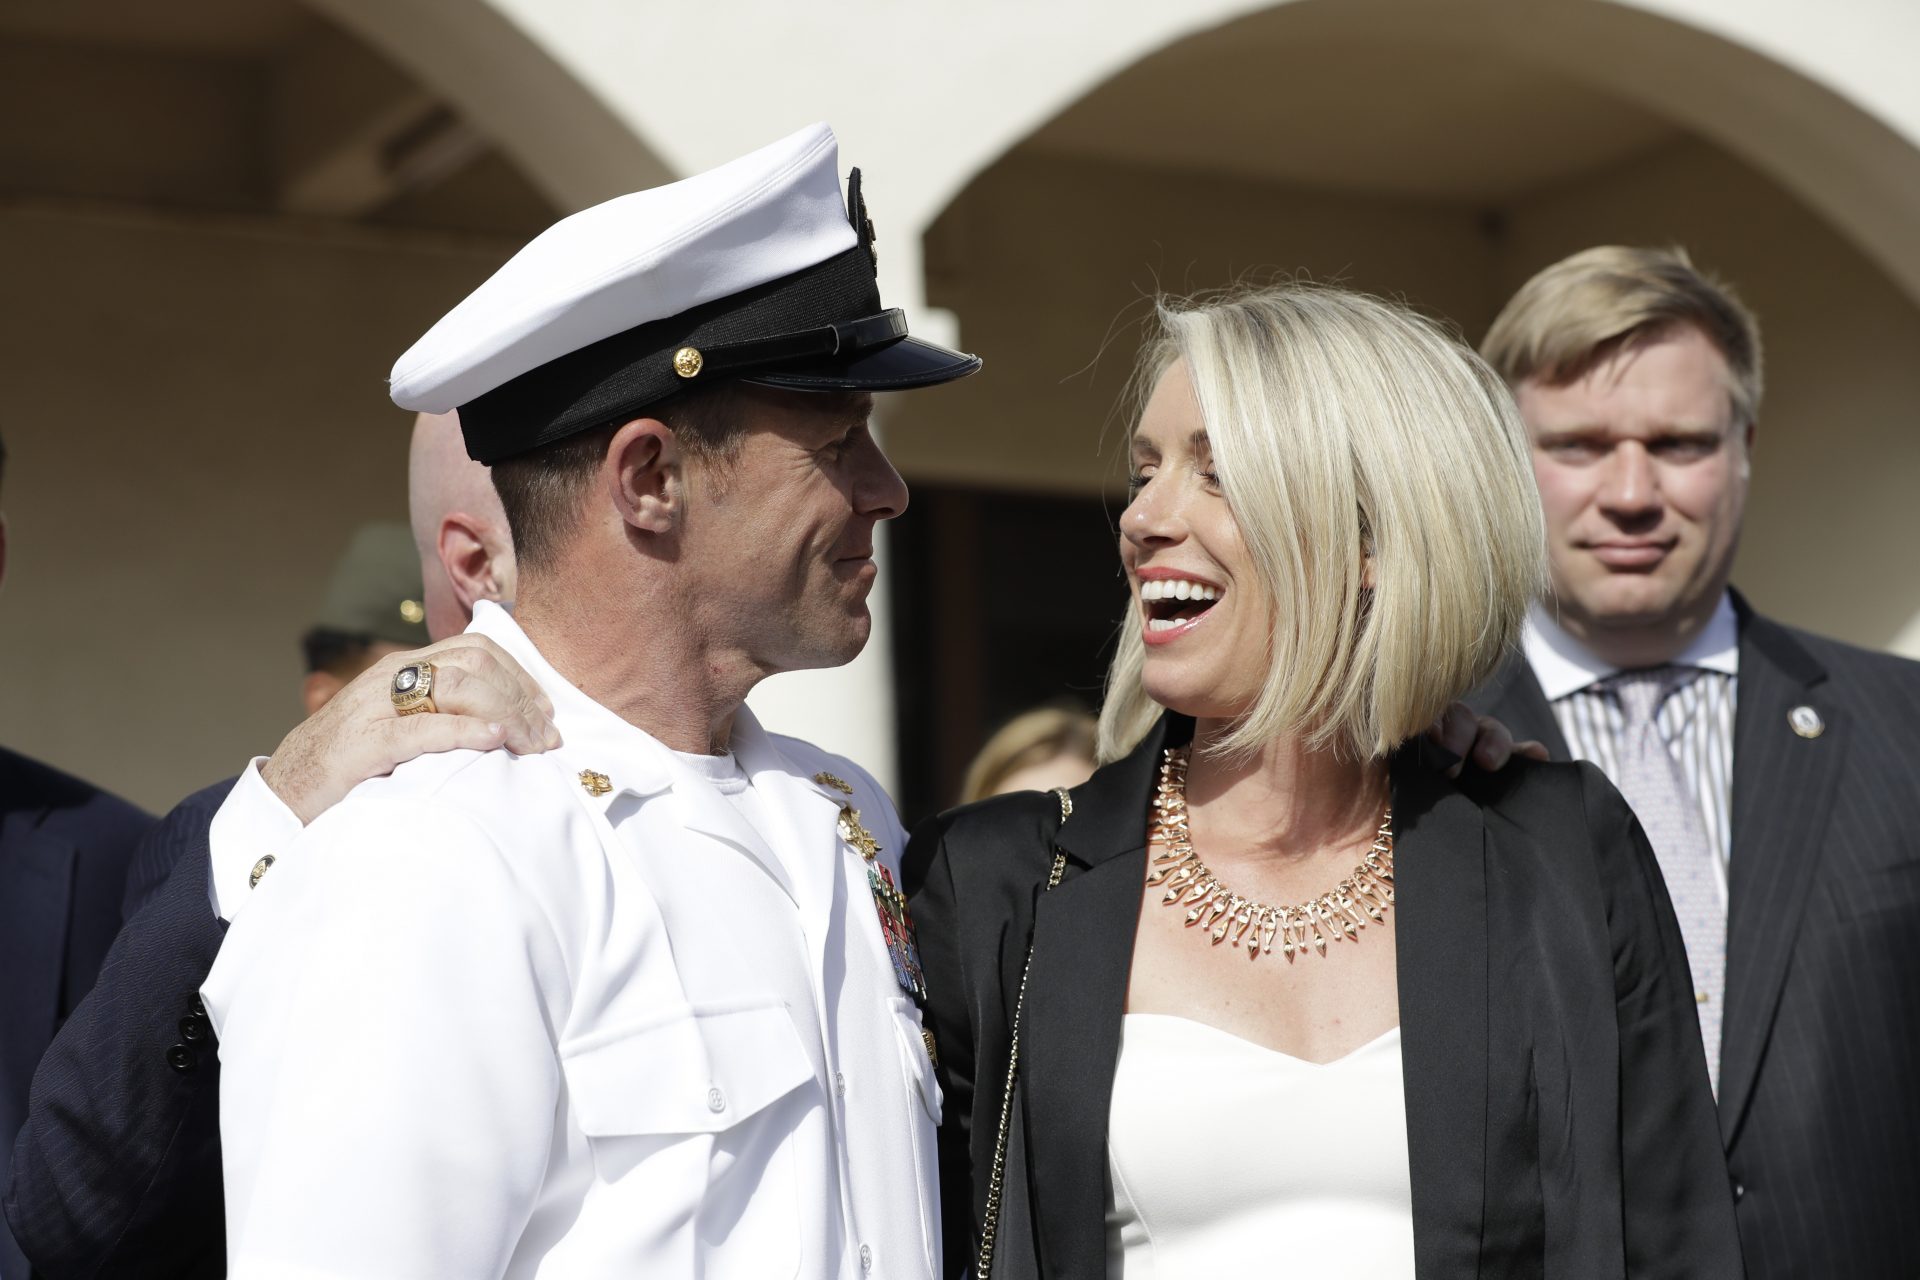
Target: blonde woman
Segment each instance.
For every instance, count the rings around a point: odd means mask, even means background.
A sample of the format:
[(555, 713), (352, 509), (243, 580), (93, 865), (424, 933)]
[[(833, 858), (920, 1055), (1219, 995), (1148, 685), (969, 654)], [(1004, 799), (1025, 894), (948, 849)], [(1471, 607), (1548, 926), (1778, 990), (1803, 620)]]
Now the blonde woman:
[(1120, 552), (1134, 595), (1099, 728), (1103, 769), (1065, 796), (1010, 796), (935, 819), (914, 836), (930, 871), (915, 901), (946, 1100), (942, 1142), (949, 1260), (1003, 1277), (1177, 1277), (1221, 1275), (1738, 1277), (1739, 1246), (1681, 939), (1650, 849), (1623, 801), (1591, 767), (1527, 762), (1452, 783), (1421, 761), (1418, 733), (1508, 653), (1543, 572), (1541, 519), (1521, 425), (1498, 377), (1437, 328), (1390, 304), (1338, 290), (1286, 288), (1162, 308), (1163, 335), (1147, 349)]
[(1028, 790), (1048, 790), (1060, 785), (1073, 786), (1089, 778), (1096, 765), (1097, 722), (1084, 711), (1063, 707), (1038, 707), (1019, 714), (1000, 727), (981, 748), (967, 768), (960, 802), (969, 803), (997, 795)]

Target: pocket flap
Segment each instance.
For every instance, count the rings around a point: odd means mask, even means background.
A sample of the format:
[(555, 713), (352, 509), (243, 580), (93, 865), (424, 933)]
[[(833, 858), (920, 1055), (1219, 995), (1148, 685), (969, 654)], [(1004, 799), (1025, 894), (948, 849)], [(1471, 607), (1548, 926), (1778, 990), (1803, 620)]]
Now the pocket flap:
[(933, 1124), (938, 1127), (942, 1114), (942, 1098), (921, 1013), (912, 1000), (904, 998), (892, 998), (895, 1025), (904, 1069), (919, 1100)]
[(580, 1127), (588, 1137), (719, 1132), (741, 1122), (815, 1076), (787, 1009), (778, 1004), (739, 1008), (673, 1008), (644, 1023), (588, 1036), (560, 1048), (561, 1067)]

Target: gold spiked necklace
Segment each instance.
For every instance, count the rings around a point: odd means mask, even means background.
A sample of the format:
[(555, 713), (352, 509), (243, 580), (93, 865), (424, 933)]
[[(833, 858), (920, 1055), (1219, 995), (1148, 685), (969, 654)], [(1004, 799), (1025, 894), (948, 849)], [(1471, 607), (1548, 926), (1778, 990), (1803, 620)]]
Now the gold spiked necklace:
[(1272, 906), (1237, 895), (1220, 882), (1199, 859), (1191, 844), (1186, 799), (1188, 748), (1167, 748), (1160, 771), (1150, 836), (1165, 848), (1148, 869), (1147, 886), (1165, 885), (1162, 905), (1188, 907), (1185, 924), (1208, 932), (1214, 945), (1230, 940), (1236, 948), (1244, 942), (1250, 959), (1277, 950), (1290, 961), (1310, 944), (1324, 957), (1328, 940), (1356, 939), (1369, 922), (1381, 923), (1394, 900), (1392, 808), (1389, 804), (1374, 840), (1351, 875), (1325, 894), (1293, 906)]

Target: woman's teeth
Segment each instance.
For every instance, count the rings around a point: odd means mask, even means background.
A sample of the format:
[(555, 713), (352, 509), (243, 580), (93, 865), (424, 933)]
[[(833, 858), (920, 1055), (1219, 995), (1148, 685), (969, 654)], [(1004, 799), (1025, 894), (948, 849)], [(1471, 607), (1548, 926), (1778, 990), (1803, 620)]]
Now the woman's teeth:
[(1220, 589), (1197, 581), (1174, 579), (1156, 579), (1141, 582), (1140, 597), (1143, 602), (1150, 602), (1166, 600), (1184, 600), (1217, 601), (1220, 597)]

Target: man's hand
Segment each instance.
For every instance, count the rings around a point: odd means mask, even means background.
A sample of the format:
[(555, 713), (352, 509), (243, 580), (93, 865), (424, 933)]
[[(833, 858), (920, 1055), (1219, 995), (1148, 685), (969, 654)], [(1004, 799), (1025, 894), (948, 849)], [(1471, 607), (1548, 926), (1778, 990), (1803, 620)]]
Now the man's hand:
[[(560, 745), (550, 700), (506, 652), (485, 636), (464, 633), (419, 650), (381, 658), (288, 735), (260, 771), (268, 787), (306, 824), (318, 817), (363, 780), (389, 773), (398, 765), (423, 754), (460, 749), (485, 750), (503, 746), (518, 754), (536, 754)], [(435, 665), (432, 697), (439, 711), (400, 717), (393, 709), (388, 691), (399, 667), (424, 658)]]
[(1550, 753), (1544, 744), (1532, 740), (1516, 742), (1503, 722), (1488, 716), (1477, 716), (1464, 703), (1454, 702), (1428, 732), (1429, 739), (1459, 760), (1444, 775), (1450, 778), (1457, 777), (1469, 759), (1480, 769), (1491, 772), (1505, 768), (1515, 754), (1542, 761), (1550, 759)]

